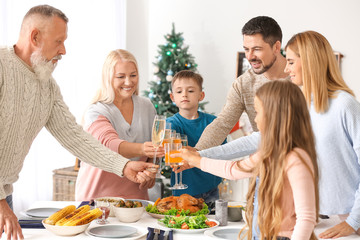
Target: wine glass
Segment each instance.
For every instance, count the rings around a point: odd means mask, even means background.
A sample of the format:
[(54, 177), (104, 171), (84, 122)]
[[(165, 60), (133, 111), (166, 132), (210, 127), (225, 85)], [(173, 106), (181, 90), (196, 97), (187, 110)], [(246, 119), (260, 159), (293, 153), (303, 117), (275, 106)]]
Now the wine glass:
[[(157, 149), (160, 147), (164, 138), (165, 133), (166, 121), (166, 117), (161, 115), (156, 115), (154, 119), (152, 130), (152, 143), (155, 149), (155, 155), (154, 153), (153, 163), (157, 165), (161, 165), (160, 164), (156, 156)], [(147, 170), (156, 173), (154, 172), (158, 172), (159, 171), (155, 168), (148, 168)]]
[(107, 219), (109, 215), (110, 211), (110, 202), (106, 201), (101, 201), (95, 200), (95, 207), (101, 209), (103, 213), (102, 214), (97, 220), (96, 223), (102, 225), (109, 223), (109, 221)]
[[(182, 165), (182, 159), (181, 157), (177, 157), (175, 158), (170, 156), (175, 153), (180, 153), (181, 145), (181, 143), (175, 143), (172, 141), (169, 143), (165, 143), (164, 147), (165, 153), (165, 163), (167, 166), (171, 166), (173, 168), (176, 166)], [(173, 190), (178, 189), (178, 182), (177, 175), (175, 172), (175, 185), (174, 183), (173, 187), (169, 187), (170, 190)]]
[[(180, 137), (182, 145), (182, 147), (184, 147), (188, 146), (188, 139), (186, 134), (181, 134)], [(188, 187), (187, 185), (182, 183), (182, 170), (179, 174), (179, 182), (178, 186), (182, 188), (180, 189), (187, 189)]]

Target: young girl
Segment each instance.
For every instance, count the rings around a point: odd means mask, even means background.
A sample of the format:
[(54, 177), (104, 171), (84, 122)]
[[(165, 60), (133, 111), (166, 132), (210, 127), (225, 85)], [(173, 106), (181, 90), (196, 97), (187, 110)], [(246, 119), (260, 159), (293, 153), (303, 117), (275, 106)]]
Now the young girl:
[(229, 179), (237, 179), (254, 176), (247, 198), (246, 217), (249, 229), (247, 236), (248, 240), (253, 239), (302, 239), (317, 239), (313, 231), (318, 217), (318, 191), (317, 186), (318, 178), (315, 147), (308, 109), (303, 94), (297, 86), (288, 81), (270, 81), (258, 89), (254, 102), (257, 114), (255, 120), (262, 137), (258, 151), (250, 157), (241, 161), (233, 161), (217, 160), (201, 157), (198, 153), (185, 150), (180, 154), (190, 165), (200, 168), (204, 171)]
[(329, 215), (339, 215), (341, 222), (318, 236), (322, 238), (335, 238), (349, 235), (355, 232), (360, 235), (360, 139), (360, 103), (356, 100), (352, 91), (346, 84), (342, 77), (331, 46), (325, 37), (315, 31), (307, 31), (294, 35), (288, 42), (286, 48), (287, 65), (285, 70), (291, 77), (292, 82), (302, 87), (303, 92), (309, 108), (312, 125), (316, 139), (316, 146), (319, 168), (319, 177), (320, 214)]

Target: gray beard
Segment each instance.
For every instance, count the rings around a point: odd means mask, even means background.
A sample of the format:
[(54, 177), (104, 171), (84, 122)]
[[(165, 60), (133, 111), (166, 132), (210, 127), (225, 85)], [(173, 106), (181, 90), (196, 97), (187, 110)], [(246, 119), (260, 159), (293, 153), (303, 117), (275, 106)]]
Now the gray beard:
[(54, 70), (57, 64), (56, 62), (55, 64), (51, 61), (53, 60), (48, 61), (42, 56), (41, 49), (38, 50), (32, 53), (30, 60), (32, 65), (32, 67), (36, 75), (40, 81), (41, 82), (47, 82), (49, 81)]

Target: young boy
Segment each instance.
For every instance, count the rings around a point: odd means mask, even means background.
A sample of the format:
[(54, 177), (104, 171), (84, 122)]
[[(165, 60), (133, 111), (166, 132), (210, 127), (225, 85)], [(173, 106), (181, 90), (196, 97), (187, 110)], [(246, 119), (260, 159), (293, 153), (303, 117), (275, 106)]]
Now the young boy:
[[(201, 75), (188, 70), (184, 70), (177, 73), (171, 81), (172, 91), (169, 96), (179, 109), (179, 112), (171, 117), (167, 118), (167, 122), (170, 122), (172, 127), (177, 133), (186, 134), (188, 138), (188, 145), (194, 147), (198, 141), (203, 131), (216, 117), (212, 115), (198, 111), (199, 102), (203, 100), (205, 96), (205, 94), (202, 90), (203, 79)], [(214, 207), (215, 200), (219, 199), (218, 185), (221, 181), (221, 178), (208, 173), (204, 172), (197, 168), (193, 168), (183, 171), (182, 182), (188, 186), (188, 188), (184, 190), (174, 190), (172, 195), (177, 196), (186, 193), (197, 198), (203, 198), (210, 209)], [(172, 173), (171, 180), (171, 184), (174, 185), (174, 173)]]

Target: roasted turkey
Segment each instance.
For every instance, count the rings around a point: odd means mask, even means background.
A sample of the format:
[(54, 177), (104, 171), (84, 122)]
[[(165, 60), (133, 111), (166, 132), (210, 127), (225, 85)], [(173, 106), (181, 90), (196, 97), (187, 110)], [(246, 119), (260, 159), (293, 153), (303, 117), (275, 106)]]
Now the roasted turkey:
[(176, 196), (172, 196), (161, 199), (157, 204), (157, 207), (158, 211), (162, 213), (167, 211), (171, 209), (171, 208), (175, 208), (181, 210), (190, 210), (191, 213), (195, 213), (203, 208), (204, 201), (202, 198), (198, 199), (195, 198), (188, 194), (182, 194), (182, 195), (178, 197)]

